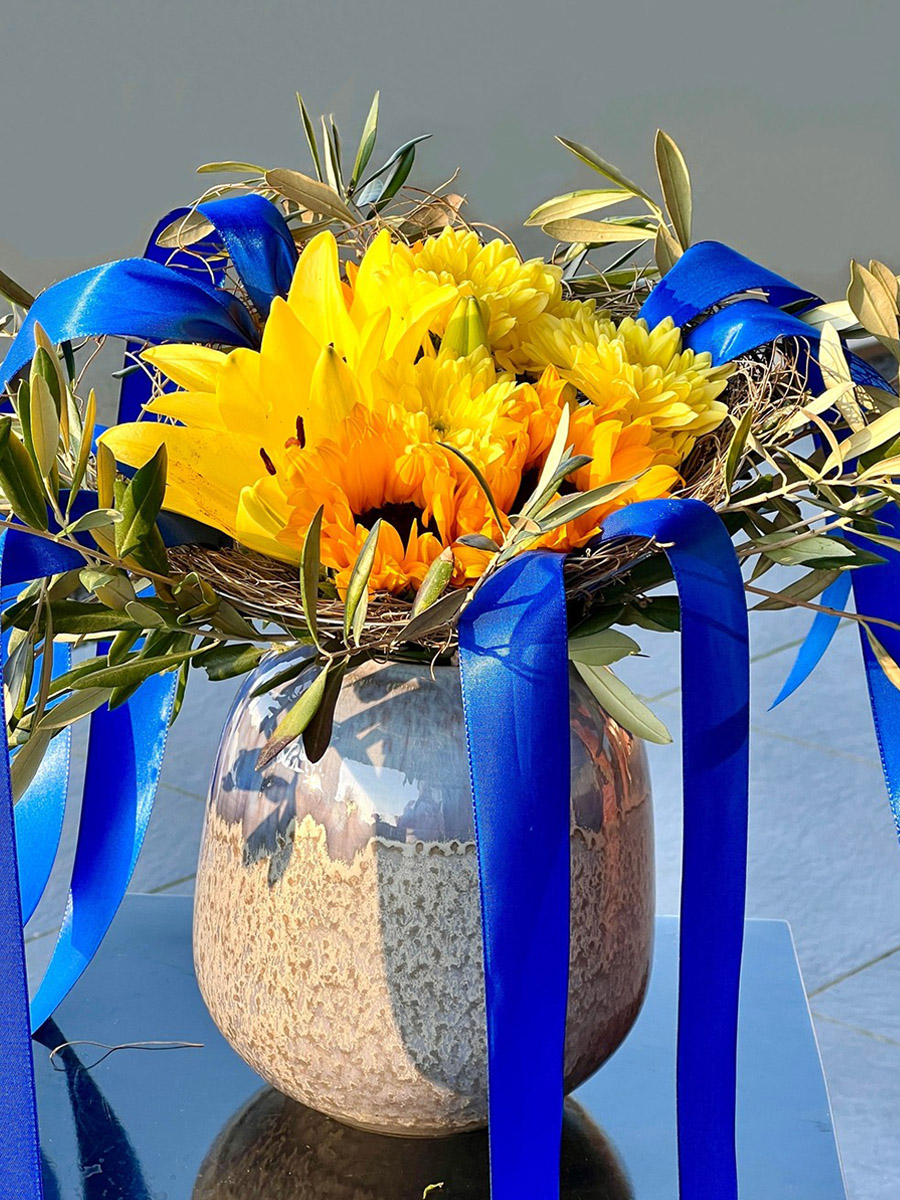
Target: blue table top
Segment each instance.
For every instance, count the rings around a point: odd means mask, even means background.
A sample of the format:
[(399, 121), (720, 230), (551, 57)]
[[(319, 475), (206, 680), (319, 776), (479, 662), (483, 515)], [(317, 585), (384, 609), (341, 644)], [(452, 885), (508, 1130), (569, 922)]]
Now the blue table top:
[[(47, 1200), (420, 1200), (429, 1184), (443, 1184), (431, 1200), (487, 1200), (486, 1136), (478, 1133), (434, 1141), (378, 1137), (343, 1126), (273, 1093), (228, 1047), (207, 1014), (194, 979), (190, 948), (191, 900), (185, 897), (129, 896), (95, 962), (34, 1045)], [(845, 1200), (828, 1099), (789, 929), (782, 922), (752, 921), (747, 923), (739, 1056), (740, 1083), (738, 1145), (742, 1200)], [(564, 1200), (676, 1200), (674, 1079), (678, 924), (674, 918), (658, 918), (652, 981), (645, 1006), (624, 1047), (569, 1101), (563, 1151)], [(66, 1048), (50, 1060), (50, 1050), (64, 1043), (90, 1041), (112, 1044), (159, 1041), (202, 1043), (202, 1048), (118, 1050), (97, 1063), (104, 1051), (84, 1044)]]

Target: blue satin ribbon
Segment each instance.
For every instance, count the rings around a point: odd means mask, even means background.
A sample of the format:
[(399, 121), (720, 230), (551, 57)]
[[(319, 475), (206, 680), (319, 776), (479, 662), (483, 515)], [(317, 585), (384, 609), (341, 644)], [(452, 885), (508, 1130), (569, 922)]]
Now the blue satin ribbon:
[[(43, 1194), (35, 1093), (29, 1029), (27, 980), (26, 976), (13, 807), (8, 754), (0, 754), (0, 1200), (41, 1200)], [(3, 530), (0, 534), (0, 568), (7, 535)], [(2, 666), (0, 662), (0, 685), (2, 681)]]
[(684, 832), (680, 936), (677, 1077), (679, 1173), (681, 1200), (736, 1200), (738, 1194), (735, 1147), (737, 1017), (745, 898), (749, 751), (749, 657), (747, 613), (741, 574), (730, 535), (714, 512), (697, 500), (671, 500), (637, 502), (606, 519), (605, 540), (619, 536), (653, 537), (666, 547), (680, 598)]
[(459, 626), (460, 667), (473, 799), (481, 891), (488, 1043), (491, 1200), (557, 1197), (563, 1104), (563, 1063), (569, 963), (570, 789), (567, 629), (561, 554), (537, 552), (519, 557), (486, 581), (464, 613)]
[[(871, 707), (890, 806), (896, 829), (900, 837), (900, 691), (887, 677), (878, 662), (862, 626), (860, 626), (860, 637)], [(849, 534), (849, 538), (865, 549), (876, 552), (885, 559), (884, 563), (857, 569), (851, 573), (855, 605), (858, 614), (893, 622), (898, 622), (898, 599), (900, 595), (900, 552), (882, 544), (868, 542), (863, 535)], [(872, 622), (871, 628), (874, 635), (896, 663), (900, 664), (900, 630)], [(887, 536), (900, 538), (900, 508), (893, 503), (881, 509), (877, 514)]]
[[(265, 315), (274, 296), (288, 291), (296, 255), (292, 236), (277, 207), (260, 197), (251, 195), (211, 201), (199, 207), (216, 230), (220, 245), (208, 239), (194, 249), (193, 271), (189, 270), (191, 252), (165, 256), (171, 267), (147, 257), (114, 261), (73, 276), (48, 288), (34, 301), (0, 368), (0, 390), (29, 362), (34, 353), (34, 323), (39, 322), (53, 343), (86, 337), (117, 336), (144, 342), (180, 341), (248, 347), (258, 344), (258, 330), (249, 312), (239, 299), (214, 284), (222, 279), (220, 267), (213, 267), (212, 279), (200, 260), (209, 249), (228, 252), (253, 304)], [(153, 258), (164, 257), (153, 241)], [(135, 414), (123, 413), (122, 420)]]
[[(61, 836), (68, 792), (71, 743), (71, 729), (65, 729), (55, 737), (45, 753), (34, 779), (15, 807), (15, 832), (17, 849), (23, 925), (31, 918), (45, 890), (57, 853)], [(55, 643), (52, 648), (54, 677), (64, 673), (71, 667), (71, 649), (68, 643)], [(35, 678), (32, 695), (36, 692), (38, 682)]]
[[(638, 315), (652, 328), (668, 317), (679, 327), (698, 321), (684, 336), (684, 344), (696, 352), (708, 352), (717, 366), (782, 338), (793, 338), (811, 350), (819, 345), (820, 333), (792, 314), (782, 311), (783, 306), (791, 303), (802, 310), (821, 303), (820, 298), (718, 242), (700, 242), (688, 249), (648, 296)], [(858, 384), (892, 390), (880, 374), (856, 355), (847, 353), (851, 374)], [(822, 390), (821, 374), (814, 358), (807, 353), (805, 367), (808, 380), (814, 390)], [(740, 298), (745, 292), (762, 290), (768, 295), (768, 301)], [(713, 313), (713, 306), (725, 305)]]
[(752, 291), (764, 291), (777, 309), (791, 304), (804, 308), (816, 306), (820, 301), (816, 295), (764, 267), (722, 243), (707, 241), (694, 244), (658, 282), (643, 305), (641, 315), (651, 328), (670, 317), (676, 325), (683, 326), (725, 299)]
[[(800, 647), (787, 679), (770, 707), (775, 708), (797, 690), (810, 675), (825, 655), (838, 628), (841, 616), (817, 611), (810, 629)], [(850, 571), (845, 571), (824, 591), (820, 599), (822, 607), (844, 611), (851, 589)]]
[[(491, 1200), (558, 1197), (566, 1006), (568, 985), (570, 796), (567, 632), (561, 557), (543, 551), (520, 556), (483, 584), (459, 622), (460, 663), (481, 883), (489, 1068)], [(747, 616), (741, 575), (731, 539), (718, 517), (700, 501), (674, 499), (634, 504), (607, 519), (604, 538), (651, 537), (666, 545), (681, 603), (684, 776), (684, 865), (682, 891), (677, 1084), (679, 1167), (682, 1200), (736, 1200), (735, 1119), (737, 1012), (743, 930), (747, 823), (749, 687)]]
[(159, 779), (177, 681), (175, 674), (146, 680), (128, 702), (113, 710), (101, 708), (92, 715), (80, 824), (68, 900), (54, 952), (31, 1006), (31, 1028), (36, 1031), (73, 987), (96, 952), (127, 890), (149, 823)]

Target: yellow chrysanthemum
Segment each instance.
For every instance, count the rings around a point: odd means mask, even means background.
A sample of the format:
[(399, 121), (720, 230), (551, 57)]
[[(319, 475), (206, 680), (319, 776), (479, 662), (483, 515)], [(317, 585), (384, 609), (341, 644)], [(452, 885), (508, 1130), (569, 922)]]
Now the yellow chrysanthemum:
[(563, 318), (544, 316), (531, 327), (529, 352), (559, 369), (560, 376), (584, 394), (603, 415), (628, 423), (646, 420), (651, 425), (651, 443), (661, 462), (677, 467), (690, 451), (697, 438), (715, 429), (726, 416), (726, 406), (718, 400), (731, 373), (731, 366), (712, 367), (710, 356), (682, 348), (681, 331), (668, 318), (651, 331), (644, 321), (625, 318), (618, 327), (611, 321), (582, 309), (577, 315)]
[[(460, 359), (447, 354), (424, 354), (414, 363), (387, 362), (373, 378), (373, 397), (376, 410), (387, 412), (406, 429), (410, 444), (404, 467), (416, 479), (427, 469), (428, 457), (421, 450), (442, 443), (455, 447), (483, 471), (501, 506), (512, 502), (517, 484), (517, 473), (527, 449), (527, 441), (523, 441), (524, 421), (515, 415), (522, 409), (519, 399), (522, 389), (511, 375), (497, 373), (492, 358), (482, 349)], [(453, 471), (459, 479), (472, 478), (463, 460), (452, 458)]]
[(352, 272), (351, 281), (355, 301), (370, 313), (385, 305), (398, 312), (411, 311), (431, 294), (451, 288), (453, 299), (435, 312), (430, 329), (440, 337), (455, 303), (462, 297), (473, 296), (482, 301), (488, 311), (488, 345), (498, 365), (506, 371), (539, 373), (548, 360), (533, 357), (527, 349), (531, 324), (544, 313), (561, 319), (582, 307), (593, 307), (564, 299), (561, 270), (538, 259), (522, 261), (513, 245), (498, 238), (483, 244), (475, 232), (448, 226), (441, 234), (411, 246), (390, 242), (385, 234), (376, 254), (370, 247), (358, 271)]

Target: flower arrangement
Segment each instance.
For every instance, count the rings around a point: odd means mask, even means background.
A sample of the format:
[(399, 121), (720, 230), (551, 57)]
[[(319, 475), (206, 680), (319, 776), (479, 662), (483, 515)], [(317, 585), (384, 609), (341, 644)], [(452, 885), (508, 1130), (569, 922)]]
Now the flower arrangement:
[[(216, 187), (159, 233), (148, 255), (160, 277), (179, 275), (206, 313), (180, 340), (133, 328), (124, 374), (144, 399), (134, 418), (99, 431), (94, 394), (82, 395), (86, 339), (50, 339), (24, 289), (4, 278), (15, 342), (6, 363), (13, 412), (0, 420), (0, 474), (6, 527), (22, 528), (72, 551), (72, 568), (27, 587), (2, 616), (10, 634), (5, 679), (14, 792), (23, 795), (54, 735), (99, 707), (121, 705), (149, 676), (177, 670), (180, 696), (193, 669), (219, 680), (251, 671), (268, 652), (310, 647), (283, 675), (312, 672), (311, 681), (261, 753), (265, 762), (300, 735), (311, 759), (324, 753), (343, 675), (366, 658), (452, 656), (458, 618), (484, 580), (516, 554), (540, 547), (565, 553), (572, 659), (602, 705), (623, 726), (652, 740), (668, 740), (665, 728), (613, 673), (612, 664), (640, 647), (622, 628), (678, 629), (678, 601), (656, 591), (671, 578), (663, 549), (645, 538), (599, 543), (608, 514), (639, 499), (696, 496), (715, 507), (732, 532), (750, 592), (767, 608), (829, 608), (814, 602), (842, 573), (880, 562), (878, 547), (897, 545), (877, 514), (897, 491), (900, 408), (890, 387), (844, 348), (847, 338), (877, 338), (885, 356), (899, 358), (897, 278), (883, 264), (852, 265), (847, 301), (820, 305), (799, 289), (792, 321), (810, 334), (750, 347), (733, 360), (689, 347), (689, 328), (638, 316), (642, 304), (691, 245), (691, 182), (679, 147), (660, 131), (655, 149), (662, 204), (585, 146), (559, 140), (601, 178), (599, 185), (545, 201), (529, 217), (555, 241), (549, 260), (523, 260), (512, 241), (465, 220), (463, 199), (445, 187), (426, 193), (407, 183), (420, 138), (401, 147), (368, 176), (379, 121), (377, 96), (348, 177), (333, 121), (319, 140), (300, 101), (315, 174), (239, 163), (208, 164), (199, 170), (236, 173), (240, 181)], [(250, 197), (281, 237), (280, 293), (268, 298), (247, 282), (209, 210), (228, 196)], [(48, 647), (58, 640), (100, 644), (98, 654), (53, 677)], [(899, 672), (864, 614), (859, 618), (889, 679)], [(762, 587), (761, 578), (778, 565), (803, 569), (784, 586)], [(170, 514), (201, 523), (201, 535), (173, 539)], [(637, 214), (591, 219), (619, 205), (638, 206)], [(648, 246), (655, 262), (635, 264)]]

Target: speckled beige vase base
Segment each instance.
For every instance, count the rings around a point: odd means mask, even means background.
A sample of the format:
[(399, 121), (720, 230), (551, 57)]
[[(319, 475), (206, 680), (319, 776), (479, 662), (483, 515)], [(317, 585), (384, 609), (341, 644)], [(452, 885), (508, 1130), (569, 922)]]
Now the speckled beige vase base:
[[(373, 838), (349, 863), (329, 856), (324, 828), (307, 815), (285, 829), (285, 856), (273, 883), (267, 859), (246, 863), (241, 825), (225, 819), (209, 807), (197, 881), (194, 929), (195, 961), (199, 983), (210, 1012), (227, 1039), (264, 1080), (302, 1103), (364, 1129), (394, 1134), (433, 1136), (482, 1126), (487, 1116), (485, 1021), (476, 856), (473, 843), (407, 844)], [(572, 930), (566, 1064), (567, 1089), (574, 1087), (596, 1069), (623, 1039), (638, 1012), (646, 986), (652, 931), (652, 826), (649, 796), (644, 793), (600, 832), (572, 832)]]

